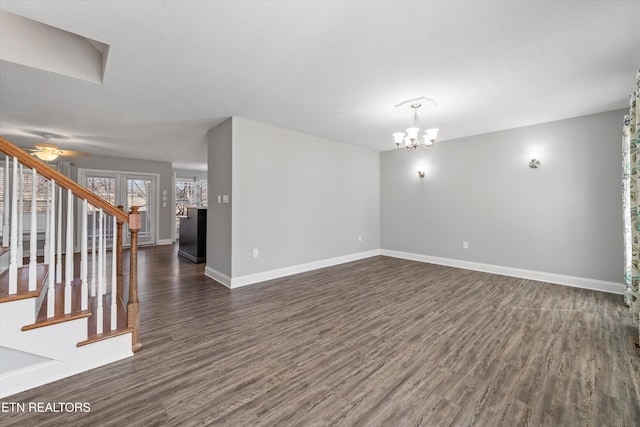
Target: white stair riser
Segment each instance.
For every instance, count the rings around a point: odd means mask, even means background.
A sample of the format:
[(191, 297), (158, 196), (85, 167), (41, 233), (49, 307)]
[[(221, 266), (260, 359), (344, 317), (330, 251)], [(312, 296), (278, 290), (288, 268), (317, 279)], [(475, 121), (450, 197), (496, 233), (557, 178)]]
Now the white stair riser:
[[(87, 326), (88, 318), (82, 318), (25, 331), (20, 330), (24, 326), (35, 322), (34, 306), (36, 302), (35, 298), (0, 303), (0, 322), (2, 329), (0, 336), (0, 345), (3, 346), (53, 359), (86, 365), (84, 358), (102, 358), (101, 354), (92, 354), (90, 349), (100, 347), (93, 345), (77, 347), (77, 343), (87, 339)], [(131, 342), (128, 341), (128, 351), (131, 351)], [(115, 341), (114, 337), (104, 341)]]
[(132, 356), (131, 347), (131, 332), (122, 335), (81, 347), (76, 347), (75, 350), (81, 360), (76, 363), (54, 360), (30, 366), (0, 375), (0, 399), (11, 395), (92, 369)]

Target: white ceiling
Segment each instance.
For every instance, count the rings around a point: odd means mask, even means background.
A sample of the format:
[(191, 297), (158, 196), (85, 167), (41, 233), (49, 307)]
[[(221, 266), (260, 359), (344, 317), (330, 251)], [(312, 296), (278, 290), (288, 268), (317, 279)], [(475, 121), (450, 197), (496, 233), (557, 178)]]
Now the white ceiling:
[(206, 169), (205, 131), (232, 115), (381, 151), (394, 148), (391, 133), (411, 124), (411, 112), (394, 110), (394, 104), (423, 95), (437, 100), (439, 108), (421, 115), (422, 127), (440, 127), (439, 141), (627, 107), (640, 61), (640, 1), (246, 1), (22, 1), (0, 0), (1, 9), (111, 45), (103, 84), (93, 83), (4, 61), (0, 61), (0, 133), (20, 146), (29, 146), (39, 140), (34, 135), (45, 131), (61, 137), (54, 141), (61, 147), (108, 155), (168, 161), (181, 168)]

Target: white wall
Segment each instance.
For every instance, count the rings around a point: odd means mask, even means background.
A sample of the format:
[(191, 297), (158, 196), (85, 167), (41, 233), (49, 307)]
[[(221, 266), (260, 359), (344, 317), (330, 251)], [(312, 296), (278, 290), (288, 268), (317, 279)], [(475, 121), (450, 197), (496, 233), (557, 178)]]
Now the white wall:
[[(233, 277), (240, 276), (379, 249), (379, 153), (273, 126), (233, 117)], [(259, 249), (259, 258), (253, 258), (253, 249)], [(358, 236), (362, 236), (362, 242), (358, 242)]]
[[(387, 151), (381, 154), (381, 237), (383, 250), (391, 250), (620, 283), (622, 279), (621, 141), (622, 119), (626, 110), (610, 112), (442, 142), (428, 152)], [(529, 151), (540, 151), (541, 168), (535, 170), (528, 167)], [(427, 176), (420, 181), (415, 166), (419, 162), (427, 165)], [(463, 241), (469, 241), (469, 249), (463, 249)]]

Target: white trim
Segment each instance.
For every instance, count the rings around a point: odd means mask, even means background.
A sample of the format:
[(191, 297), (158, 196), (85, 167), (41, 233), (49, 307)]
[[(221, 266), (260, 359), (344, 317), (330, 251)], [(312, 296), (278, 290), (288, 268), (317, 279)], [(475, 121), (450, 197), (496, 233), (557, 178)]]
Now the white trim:
[(515, 277), (568, 286), (622, 295), (624, 292), (624, 285), (620, 283), (566, 275), (509, 267), (447, 258), (390, 250), (381, 249), (381, 255), (398, 258), (465, 269)]
[(174, 243), (172, 240), (173, 239), (157, 239), (156, 245), (170, 245)]
[(215, 270), (209, 266), (205, 267), (204, 275), (216, 281), (229, 288), (231, 288), (231, 278), (228, 276)]
[(232, 289), (274, 279), (309, 271), (355, 261), (380, 255), (380, 250), (376, 249), (327, 259), (272, 270), (231, 278), (230, 282), (230, 286), (226, 285)]
[(176, 229), (177, 227), (176, 202), (176, 182), (177, 176), (176, 172), (172, 172), (172, 177), (171, 206), (172, 218), (171, 237), (172, 243), (177, 241), (177, 237)]

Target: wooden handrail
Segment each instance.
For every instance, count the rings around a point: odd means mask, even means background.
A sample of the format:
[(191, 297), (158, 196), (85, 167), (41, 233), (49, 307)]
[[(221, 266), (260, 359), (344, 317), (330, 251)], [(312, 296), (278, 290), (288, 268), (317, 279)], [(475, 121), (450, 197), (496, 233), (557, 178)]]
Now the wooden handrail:
[(16, 157), (19, 162), (32, 169), (36, 169), (39, 174), (50, 180), (55, 180), (56, 184), (66, 189), (71, 190), (73, 194), (82, 199), (85, 199), (93, 205), (103, 209), (106, 212), (124, 222), (129, 222), (129, 217), (127, 213), (119, 209), (103, 199), (54, 169), (42, 161), (30, 155), (4, 138), (0, 136), (0, 151), (11, 157)]
[(127, 327), (132, 329), (132, 353), (143, 349), (139, 339), (140, 321), (139, 317), (140, 303), (138, 299), (137, 280), (137, 249), (138, 233), (141, 227), (141, 216), (136, 206), (132, 206), (130, 212), (126, 213), (121, 206), (116, 207), (46, 164), (30, 155), (4, 138), (0, 136), (0, 151), (9, 157), (13, 157), (22, 164), (31, 169), (35, 169), (39, 175), (53, 181), (61, 187), (71, 191), (78, 198), (87, 200), (91, 204), (116, 218), (117, 234), (117, 241), (113, 243), (116, 254), (116, 282), (118, 299), (123, 300), (124, 280), (122, 265), (122, 234), (123, 224), (127, 222), (130, 235), (129, 297), (127, 307)]

